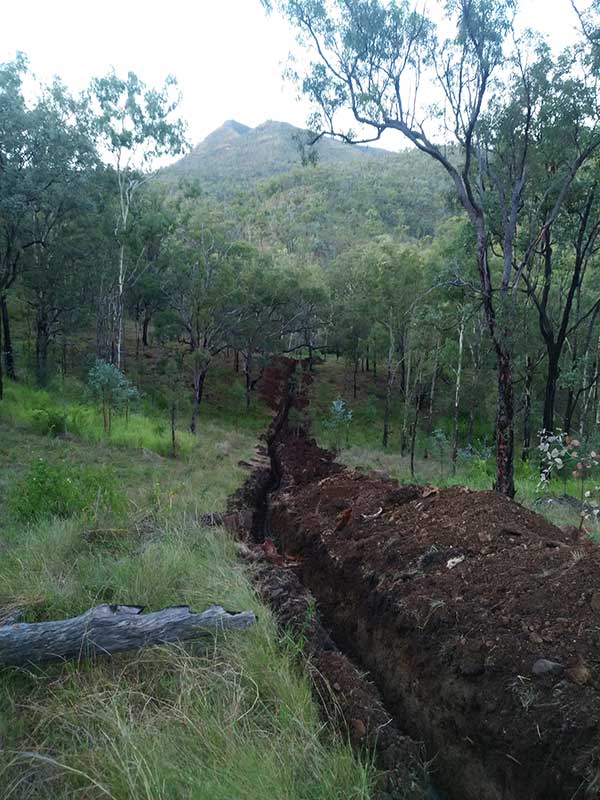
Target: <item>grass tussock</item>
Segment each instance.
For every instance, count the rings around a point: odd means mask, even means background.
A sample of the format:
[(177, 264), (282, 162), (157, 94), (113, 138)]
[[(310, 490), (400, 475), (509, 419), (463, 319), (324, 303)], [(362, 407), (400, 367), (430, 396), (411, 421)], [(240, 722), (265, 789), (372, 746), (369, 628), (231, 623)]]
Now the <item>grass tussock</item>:
[(327, 741), (306, 679), (298, 672), (294, 650), (279, 635), (269, 612), (260, 604), (235, 559), (233, 542), (221, 531), (201, 529), (182, 518), (158, 529), (140, 546), (130, 545), (111, 552), (93, 554), (79, 536), (75, 521), (46, 523), (0, 569), (4, 600), (27, 582), (30, 586), (28, 618), (63, 616), (102, 601), (136, 602), (155, 609), (176, 602), (202, 608), (217, 601), (232, 609), (253, 609), (259, 614), (259, 625), (244, 634), (229, 634), (207, 648), (175, 646), (151, 650), (106, 661), (13, 671), (4, 675), (0, 690), (0, 732), (6, 745), (0, 756), (0, 785), (7, 786), (5, 798), (64, 798), (76, 796), (122, 798), (248, 798), (368, 798), (372, 775), (368, 767), (358, 762), (345, 743)]
[[(91, 403), (66, 398), (60, 400), (48, 391), (25, 384), (8, 382), (6, 396), (0, 408), (0, 418), (4, 421), (41, 435), (58, 436), (72, 436), (88, 443), (97, 443), (109, 441), (112, 446), (149, 450), (163, 456), (170, 456), (172, 451), (171, 433), (167, 415), (160, 415), (156, 409), (153, 415), (136, 411), (115, 415), (113, 419), (110, 434), (105, 433), (101, 408)], [(177, 453), (181, 456), (189, 456), (197, 444), (197, 438), (185, 430), (177, 430)], [(85, 398), (85, 390), (80, 386), (80, 395)], [(75, 392), (71, 385), (71, 393)]]
[[(4, 800), (68, 800), (75, 798), (125, 800), (253, 800), (264, 797), (280, 800), (368, 800), (375, 775), (369, 764), (355, 757), (347, 743), (325, 731), (307, 679), (298, 668), (296, 644), (279, 633), (268, 609), (262, 606), (237, 558), (233, 540), (221, 529), (205, 529), (198, 523), (202, 512), (223, 510), (226, 498), (246, 477), (237, 462), (250, 456), (256, 440), (226, 418), (206, 421), (194, 449), (175, 460), (151, 453), (147, 434), (136, 451), (92, 438), (101, 420), (87, 434), (82, 426), (76, 439), (52, 436), (36, 425), (32, 407), (59, 405), (53, 395), (9, 384), (9, 397), (0, 417), (0, 458), (11, 466), (0, 478), (0, 517), (8, 522), (0, 529), (0, 618), (20, 612), (27, 622), (73, 616), (100, 602), (141, 604), (152, 610), (179, 603), (200, 609), (217, 602), (232, 610), (253, 609), (260, 622), (247, 632), (226, 634), (208, 645), (167, 646), (101, 659), (0, 672), (0, 794)], [(78, 505), (63, 490), (76, 476), (105, 476), (117, 494), (106, 493), (105, 502)], [(59, 514), (33, 480), (42, 462), (46, 490), (66, 503)], [(40, 498), (33, 515), (14, 514), (14, 504), (26, 496)], [(153, 432), (154, 419), (144, 416), (139, 429)]]

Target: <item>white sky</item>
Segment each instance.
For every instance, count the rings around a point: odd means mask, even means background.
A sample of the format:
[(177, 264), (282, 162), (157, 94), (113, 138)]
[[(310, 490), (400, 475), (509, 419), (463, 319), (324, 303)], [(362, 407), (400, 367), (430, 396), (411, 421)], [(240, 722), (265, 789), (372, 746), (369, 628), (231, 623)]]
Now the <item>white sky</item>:
[[(132, 69), (148, 84), (161, 83), (167, 73), (175, 74), (183, 95), (181, 114), (188, 122), (188, 137), (194, 145), (230, 117), (253, 127), (270, 118), (304, 126), (308, 115), (307, 103), (297, 100), (295, 87), (283, 83), (282, 70), (288, 54), (295, 45), (293, 33), (275, 16), (266, 17), (259, 0), (78, 0), (22, 0), (3, 3), (0, 48), (0, 63), (12, 59), (18, 49), (27, 53), (33, 71), (42, 80), (58, 74), (72, 90), (84, 89), (91, 77), (104, 74), (112, 65), (121, 75)], [(576, 21), (569, 0), (521, 0), (520, 18), (524, 24), (546, 33), (553, 44), (562, 45), (572, 37)], [(392, 138), (385, 141), (386, 146), (392, 148), (406, 145)], [(439, 0), (429, 0), (428, 6), (439, 4)]]

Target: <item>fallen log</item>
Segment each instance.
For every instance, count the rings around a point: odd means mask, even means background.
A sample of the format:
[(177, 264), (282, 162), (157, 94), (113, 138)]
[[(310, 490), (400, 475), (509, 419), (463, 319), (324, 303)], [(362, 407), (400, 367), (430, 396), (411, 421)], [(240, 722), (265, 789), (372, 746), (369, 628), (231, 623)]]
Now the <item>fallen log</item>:
[(218, 605), (214, 605), (200, 613), (192, 612), (188, 606), (176, 606), (142, 615), (143, 607), (104, 604), (90, 609), (79, 616), (62, 620), (34, 623), (13, 623), (0, 626), (0, 666), (16, 666), (25, 664), (84, 657), (97, 654), (111, 654), (169, 642), (200, 639), (228, 628), (245, 629), (257, 620), (252, 611), (236, 613), (228, 612)]

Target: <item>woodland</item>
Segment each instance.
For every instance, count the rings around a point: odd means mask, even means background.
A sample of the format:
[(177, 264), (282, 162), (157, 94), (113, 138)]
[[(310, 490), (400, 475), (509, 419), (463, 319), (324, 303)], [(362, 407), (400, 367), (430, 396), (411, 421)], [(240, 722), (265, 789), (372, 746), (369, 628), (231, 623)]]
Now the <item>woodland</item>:
[[(343, 505), (332, 512), (314, 480), (354, 475), (344, 491), (361, 497), (360, 524), (375, 526), (393, 495), (406, 489), (411, 503), (448, 493), (448, 515), (470, 512), (461, 492), (472, 494), (479, 536), (466, 544), (472, 522), (456, 524), (447, 547), (434, 540), (414, 571), (397, 573), (372, 557), (392, 593), (412, 580), (439, 551), (450, 570), (481, 545), (486, 513), (517, 520), (500, 533), (522, 543), (533, 529), (557, 558), (572, 546), (596, 549), (600, 527), (600, 3), (573, 4), (573, 43), (561, 48), (523, 25), (514, 0), (448, 0), (430, 12), (404, 0), (261, 0), (265, 15), (285, 19), (297, 35), (297, 58), (287, 67), (286, 81), (312, 103), (306, 130), (272, 119), (254, 128), (230, 119), (193, 148), (188, 141), (175, 76), (151, 87), (138, 74), (109, 71), (77, 95), (60, 80), (38, 82), (23, 52), (0, 66), (0, 780), (7, 798), (288, 798), (292, 800), (499, 797), (500, 771), (481, 758), (487, 777), (467, 791), (443, 760), (440, 781), (426, 777), (435, 734), (409, 730), (427, 751), (397, 779), (366, 746), (369, 726), (353, 716), (345, 733), (323, 734), (322, 704), (329, 723), (338, 719), (309, 678), (325, 666), (313, 597), (303, 599), (304, 619), (278, 626), (277, 601), (248, 578), (239, 558), (294, 572), (305, 556), (290, 531), (302, 513), (302, 500), (276, 497), (289, 485), (304, 487), (307, 507), (332, 515), (322, 539), (355, 569), (340, 532), (358, 518)], [(113, 614), (139, 643), (138, 627), (156, 623), (159, 648), (105, 660), (79, 638)], [(255, 537), (270, 496), (254, 507), (250, 531), (232, 497), (270, 468), (269, 488), (283, 533), (273, 545), (271, 522)], [(195, 636), (205, 617), (177, 610), (187, 603), (237, 630), (206, 654), (180, 642)], [(59, 649), (33, 633), (26, 659), (2, 650), (22, 646), (18, 622), (55, 624), (67, 622), (72, 639)], [(320, 561), (303, 578), (343, 641), (355, 636), (319, 581)], [(571, 798), (575, 777), (543, 768), (531, 797)], [(571, 586), (572, 571), (554, 595), (600, 606), (591, 571)], [(543, 696), (515, 676), (500, 690), (526, 715)], [(542, 648), (535, 663), (557, 664), (539, 621), (522, 618), (525, 640)], [(591, 756), (576, 778), (598, 797), (597, 733), (588, 734)], [(413, 636), (422, 638), (432, 616), (451, 601), (434, 600)], [(523, 799), (524, 776), (505, 778), (509, 800)], [(395, 692), (366, 658), (384, 702)], [(549, 575), (534, 559), (532, 544), (522, 574)], [(165, 636), (161, 613), (191, 634)], [(592, 668), (578, 686), (596, 692)], [(582, 751), (583, 721), (571, 745)], [(307, 554), (317, 533), (306, 523)], [(587, 644), (564, 657), (582, 660)], [(310, 477), (297, 464), (313, 463)], [(66, 663), (39, 666), (47, 657)], [(391, 713), (405, 713), (397, 698)]]
[[(350, 8), (344, 14), (321, 4), (291, 3), (282, 8), (320, 55), (302, 84), (320, 112), (312, 126), (346, 140), (375, 139), (390, 128), (414, 146), (399, 153), (340, 145), (328, 139), (319, 151), (317, 136), (274, 122), (242, 148), (247, 127), (231, 122), (171, 168), (156, 171), (157, 157), (181, 154), (186, 146), (173, 78), (159, 89), (147, 88), (137, 76), (98, 78), (81, 97), (72, 97), (61, 83), (41, 87), (34, 101), (24, 99), (25, 56), (2, 66), (2, 239), (0, 283), (3, 371), (10, 380), (29, 369), (41, 387), (68, 362), (70, 349), (93, 331), (95, 341), (87, 354), (121, 369), (154, 339), (169, 370), (192, 382), (190, 428), (193, 433), (212, 361), (225, 351), (235, 351), (246, 376), (247, 404), (261, 369), (272, 354), (305, 352), (344, 359), (358, 369), (386, 374), (381, 443), (387, 448), (391, 407), (401, 398), (403, 454), (413, 426), (423, 441), (440, 429), (451, 443), (451, 456), (487, 441), (496, 450), (498, 491), (514, 495), (514, 458), (528, 460), (539, 443), (539, 432), (564, 433), (591, 441), (598, 436), (599, 311), (597, 261), (600, 212), (597, 181), (596, 38), (593, 16), (582, 17), (578, 44), (558, 54), (530, 31), (517, 38), (511, 4), (496, 3), (489, 14), (457, 5), (458, 39), (438, 42), (427, 19), (404, 9)], [(419, 115), (427, 78), (442, 91), (446, 104), (428, 107), (430, 133)], [(28, 318), (27, 356), (12, 344), (11, 313)], [(349, 108), (366, 134), (338, 131), (335, 117)], [(135, 326), (135, 352), (124, 353), (123, 338), (126, 326)], [(234, 136), (225, 159), (214, 156), (226, 134)]]

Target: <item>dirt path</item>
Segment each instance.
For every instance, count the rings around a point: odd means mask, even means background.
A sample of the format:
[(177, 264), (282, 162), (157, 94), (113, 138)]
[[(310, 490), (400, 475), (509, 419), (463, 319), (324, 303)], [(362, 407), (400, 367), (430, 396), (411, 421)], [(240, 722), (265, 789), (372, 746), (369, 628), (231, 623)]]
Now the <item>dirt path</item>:
[[(435, 781), (452, 800), (558, 800), (600, 796), (600, 553), (593, 544), (572, 544), (568, 535), (539, 516), (494, 493), (455, 488), (440, 492), (428, 487), (403, 486), (336, 465), (333, 456), (286, 422), (289, 409), (306, 406), (306, 389), (313, 376), (286, 360), (267, 371), (263, 390), (278, 409), (266, 441), (271, 465), (254, 473), (237, 505), (254, 508), (252, 536), (259, 543), (266, 533), (274, 540), (260, 549), (269, 567), (293, 575), (300, 592), (311, 592), (319, 613), (319, 637), (332, 641), (330, 663), (351, 656), (376, 684), (377, 703), (365, 699), (360, 709), (341, 708), (354, 738), (378, 740), (385, 725), (382, 717), (370, 720), (367, 707), (381, 708), (399, 737), (413, 737), (409, 750), (417, 763), (416, 740), (425, 742), (428, 757), (434, 759)], [(332, 667), (326, 679), (329, 695), (346, 695)], [(280, 605), (296, 593), (288, 586), (281, 586)], [(267, 586), (269, 577), (259, 575), (259, 582)]]

